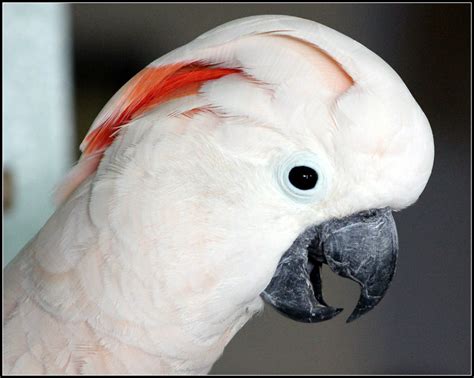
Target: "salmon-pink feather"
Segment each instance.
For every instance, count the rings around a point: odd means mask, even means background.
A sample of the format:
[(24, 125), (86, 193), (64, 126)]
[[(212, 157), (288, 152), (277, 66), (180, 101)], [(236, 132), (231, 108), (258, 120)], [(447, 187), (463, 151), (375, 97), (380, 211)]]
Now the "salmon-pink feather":
[(241, 69), (217, 67), (200, 63), (193, 62), (172, 64), (159, 67), (147, 67), (140, 72), (127, 83), (118, 94), (118, 99), (112, 103), (113, 108), (107, 110), (105, 119), (96, 127), (90, 130), (86, 136), (82, 145), (83, 154), (80, 161), (71, 171), (59, 186), (56, 192), (56, 202), (61, 203), (90, 175), (96, 171), (105, 150), (113, 141), (119, 128), (159, 105), (167, 101), (190, 95), (197, 94), (202, 84), (210, 80), (215, 80), (230, 74), (241, 73)]
[(110, 116), (106, 119), (85, 138), (86, 146), (84, 152), (86, 156), (104, 149), (112, 143), (116, 129), (141, 115), (147, 111), (166, 101), (197, 93), (200, 87), (204, 82), (220, 78), (227, 75), (240, 72), (240, 70), (231, 68), (218, 68), (196, 63), (189, 64), (177, 64), (160, 67), (147, 67), (135, 76), (126, 86), (123, 97), (118, 101), (117, 108), (113, 110)]

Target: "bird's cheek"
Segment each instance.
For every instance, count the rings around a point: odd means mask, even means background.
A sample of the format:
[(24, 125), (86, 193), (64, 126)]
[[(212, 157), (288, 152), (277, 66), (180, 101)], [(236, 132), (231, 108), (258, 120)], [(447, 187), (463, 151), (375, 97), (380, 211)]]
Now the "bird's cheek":
[(291, 245), (298, 234), (297, 230), (292, 230), (290, 226), (288, 229), (273, 233), (265, 240), (260, 241), (261, 244), (253, 258), (253, 263), (249, 267), (249, 271), (252, 271), (254, 275), (254, 282), (255, 294), (258, 295), (268, 284), (271, 280), (278, 264), (283, 254)]
[(183, 294), (192, 292), (197, 294), (202, 293), (208, 293), (213, 291), (219, 283), (219, 278), (217, 274), (213, 272), (203, 271), (185, 279), (184, 285), (182, 286), (182, 290)]

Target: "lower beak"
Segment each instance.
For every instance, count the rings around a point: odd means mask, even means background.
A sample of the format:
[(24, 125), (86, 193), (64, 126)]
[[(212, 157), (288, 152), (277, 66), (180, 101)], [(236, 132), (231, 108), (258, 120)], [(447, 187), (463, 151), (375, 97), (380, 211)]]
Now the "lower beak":
[(316, 226), (310, 227), (303, 232), (281, 258), (271, 282), (261, 294), (263, 299), (285, 315), (295, 320), (312, 323), (329, 319), (340, 313), (342, 309), (328, 306), (322, 296), (322, 287), (320, 270), (323, 263), (327, 264), (333, 272), (357, 282), (361, 287), (361, 294), (356, 307), (346, 322), (353, 321), (369, 311), (379, 303), (387, 290), (395, 272), (398, 250), (398, 240), (395, 222), (389, 208), (365, 211), (340, 219), (333, 219)]

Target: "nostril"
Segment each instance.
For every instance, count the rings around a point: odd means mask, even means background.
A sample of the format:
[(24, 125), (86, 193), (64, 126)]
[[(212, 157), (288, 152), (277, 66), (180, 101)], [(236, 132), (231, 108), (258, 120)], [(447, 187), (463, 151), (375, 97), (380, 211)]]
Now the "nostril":
[(375, 209), (372, 209), (364, 211), (359, 214), (362, 219), (362, 220), (366, 220), (371, 219), (377, 214), (377, 210)]

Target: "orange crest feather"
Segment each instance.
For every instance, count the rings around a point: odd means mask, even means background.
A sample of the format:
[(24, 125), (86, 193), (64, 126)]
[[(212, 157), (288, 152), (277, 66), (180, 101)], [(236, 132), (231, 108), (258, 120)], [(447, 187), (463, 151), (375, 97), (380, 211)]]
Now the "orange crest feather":
[(96, 171), (105, 150), (113, 141), (120, 127), (128, 123), (164, 102), (186, 96), (197, 94), (200, 88), (205, 82), (223, 77), (230, 74), (241, 73), (241, 69), (231, 68), (223, 68), (195, 62), (191, 63), (180, 63), (157, 67), (148, 67), (142, 70), (127, 83), (106, 106), (103, 117), (99, 114), (98, 125), (90, 130), (81, 145), (83, 153), (79, 162), (66, 177), (56, 190), (56, 201), (61, 204), (85, 179)]
[(143, 114), (147, 111), (167, 101), (190, 95), (197, 94), (202, 84), (210, 80), (215, 80), (227, 75), (242, 72), (238, 69), (213, 67), (208, 65), (196, 63), (185, 64), (181, 63), (159, 67), (147, 67), (140, 72), (127, 83), (123, 89), (123, 93), (107, 118), (88, 134), (84, 141), (85, 147), (83, 153), (87, 156), (105, 150), (112, 142), (117, 130), (123, 125)]

